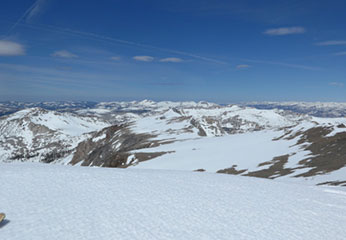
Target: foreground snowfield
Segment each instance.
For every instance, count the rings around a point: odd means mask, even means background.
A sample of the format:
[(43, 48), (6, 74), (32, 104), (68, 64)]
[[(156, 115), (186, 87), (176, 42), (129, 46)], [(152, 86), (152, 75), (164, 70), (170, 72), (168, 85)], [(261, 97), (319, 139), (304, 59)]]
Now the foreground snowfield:
[(8, 221), (0, 227), (0, 238), (9, 240), (26, 239), (99, 239), (227, 239), (346, 239), (346, 192), (344, 188), (306, 186), (255, 178), (219, 174), (176, 171), (125, 169), (109, 169), (21, 163), (23, 164), (0, 164), (0, 211), (6, 212)]

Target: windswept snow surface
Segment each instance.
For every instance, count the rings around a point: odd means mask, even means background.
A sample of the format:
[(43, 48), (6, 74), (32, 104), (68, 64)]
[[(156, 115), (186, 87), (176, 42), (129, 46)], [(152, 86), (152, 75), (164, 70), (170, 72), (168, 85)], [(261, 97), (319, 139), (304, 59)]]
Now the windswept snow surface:
[(282, 155), (286, 153), (295, 152), (300, 150), (298, 146), (295, 146), (295, 140), (288, 141), (288, 140), (275, 141), (271, 140), (283, 134), (283, 132), (267, 131), (254, 132), (217, 137), (207, 137), (175, 142), (171, 144), (161, 145), (155, 148), (143, 149), (137, 151), (144, 152), (156, 151), (171, 152), (151, 160), (142, 162), (132, 167), (136, 168), (178, 170), (188, 170), (193, 171), (201, 168), (209, 172), (215, 172), (221, 169), (229, 168), (233, 165), (237, 165), (241, 169), (245, 169), (250, 171), (258, 169), (258, 164), (269, 160), (276, 156)]
[(12, 240), (33, 239), (69, 239), (73, 240), (84, 239), (100, 240), (119, 239), (140, 240), (169, 239), (274, 239), (346, 239), (346, 192), (342, 189), (334, 187), (314, 187), (276, 182), (268, 180), (217, 174), (170, 171), (90, 168), (24, 163), (16, 164), (0, 164), (1, 173), (0, 178), (0, 210), (6, 213), (8, 220), (0, 225), (0, 239)]

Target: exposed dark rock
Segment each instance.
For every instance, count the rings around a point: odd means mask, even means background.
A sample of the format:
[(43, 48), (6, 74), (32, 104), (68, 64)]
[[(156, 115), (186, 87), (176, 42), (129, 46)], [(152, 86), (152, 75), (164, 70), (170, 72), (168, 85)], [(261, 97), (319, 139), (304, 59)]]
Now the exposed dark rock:
[(327, 181), (329, 182), (325, 182), (317, 184), (318, 185), (325, 185), (338, 186), (342, 186), (346, 187), (346, 181)]
[(217, 173), (229, 174), (236, 175), (241, 174), (247, 171), (246, 169), (240, 170), (236, 170), (237, 165), (233, 165), (231, 168), (221, 169), (223, 170), (218, 170)]
[(299, 164), (305, 167), (311, 168), (308, 172), (294, 176), (297, 177), (308, 177), (326, 173), (334, 171), (346, 166), (346, 132), (338, 133), (333, 136), (327, 137), (325, 136), (332, 131), (328, 128), (314, 128), (305, 132), (299, 142), (302, 143), (307, 142), (312, 143), (305, 149), (312, 152), (311, 156), (307, 158), (300, 161)]
[[(82, 166), (96, 166), (120, 168), (124, 168), (136, 164), (141, 161), (144, 161), (166, 154), (166, 152), (159, 152), (147, 153), (139, 152), (131, 154), (132, 150), (154, 147), (171, 141), (164, 142), (149, 140), (155, 136), (147, 134), (136, 134), (131, 132), (126, 125), (115, 126), (108, 127), (99, 132), (93, 137), (82, 142), (77, 147), (75, 153), (70, 164), (74, 165), (80, 162)], [(129, 159), (130, 155), (134, 155), (133, 159)], [(100, 139), (103, 135), (105, 138)]]
[(199, 121), (194, 120), (196, 119), (191, 119), (190, 123), (199, 130), (198, 135), (201, 136), (207, 136), (206, 132), (204, 130), (198, 122)]
[(56, 161), (56, 160), (64, 157), (71, 153), (71, 150), (67, 151), (59, 151), (59, 152), (55, 150), (56, 151), (54, 151), (43, 156), (41, 161), (44, 163), (50, 163)]
[(287, 162), (289, 157), (289, 155), (284, 155), (282, 156), (274, 157), (272, 161), (262, 163), (257, 166), (259, 167), (269, 165), (269, 168), (251, 172), (247, 173), (245, 176), (249, 176), (265, 178), (273, 179), (280, 176), (284, 176), (292, 173), (295, 170), (288, 168), (284, 168), (284, 166)]
[(36, 154), (18, 154), (11, 157), (10, 160), (20, 160), (22, 161), (30, 159), (35, 157), (39, 155), (38, 153)]

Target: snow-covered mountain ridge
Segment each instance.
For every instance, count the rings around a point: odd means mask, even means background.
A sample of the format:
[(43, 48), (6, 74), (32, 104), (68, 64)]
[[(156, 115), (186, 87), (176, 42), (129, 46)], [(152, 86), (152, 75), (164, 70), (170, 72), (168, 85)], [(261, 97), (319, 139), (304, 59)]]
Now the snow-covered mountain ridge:
[(346, 117), (346, 103), (340, 102), (248, 102), (243, 105), (263, 109), (278, 109), (287, 110), (299, 113), (307, 114), (318, 117)]
[(90, 133), (99, 130), (109, 125), (104, 121), (93, 117), (84, 117), (69, 113), (61, 113), (52, 111), (48, 111), (40, 108), (33, 108), (20, 111), (5, 117), (0, 118), (0, 160), (4, 161), (21, 160), (39, 161), (46, 162), (56, 161), (70, 154), (79, 142), (90, 137)]
[[(4, 102), (0, 102), (0, 116), (7, 115), (24, 109), (37, 107), (49, 110), (53, 110), (61, 112), (75, 112), (79, 110), (85, 110), (92, 109), (101, 112), (118, 112), (125, 111), (129, 112), (130, 110), (140, 112), (151, 110), (160, 107), (180, 107), (184, 106), (187, 107), (209, 105), (222, 106), (218, 104), (205, 102), (172, 102), (170, 101), (156, 102), (149, 100), (142, 100), (144, 101), (121, 102), (102, 102), (80, 101), (70, 101), (48, 102), (18, 102), (12, 101)], [(342, 102), (246, 102), (239, 105), (253, 107), (260, 109), (279, 109), (292, 111), (298, 113), (307, 114), (318, 117), (346, 117), (346, 103)]]
[(292, 181), (310, 180), (316, 184), (346, 185), (345, 156), (346, 118), (320, 118), (276, 109), (266, 110), (234, 105), (223, 106), (205, 102), (155, 102), (146, 100), (141, 102), (123, 102), (101, 103), (87, 109), (77, 109), (74, 113), (49, 111), (38, 108), (27, 109), (0, 118), (0, 161), (27, 161), (57, 163), (88, 166), (143, 168), (160, 169), (193, 170), (225, 173)]

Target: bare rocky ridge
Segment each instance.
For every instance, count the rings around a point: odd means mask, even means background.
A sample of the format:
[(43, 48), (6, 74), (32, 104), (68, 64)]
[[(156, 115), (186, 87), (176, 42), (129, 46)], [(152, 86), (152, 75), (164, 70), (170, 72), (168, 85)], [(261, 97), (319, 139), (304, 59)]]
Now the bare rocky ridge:
[(139, 149), (147, 148), (151, 146), (155, 146), (158, 142), (151, 141), (150, 139), (154, 137), (153, 135), (143, 134), (135, 134), (130, 131), (126, 125), (120, 126), (110, 126), (96, 133), (90, 138), (78, 144), (70, 164), (74, 165), (78, 164), (82, 166), (90, 166), (111, 167), (124, 168), (138, 163), (138, 162), (147, 160), (165, 154), (165, 152), (142, 153), (138, 153), (131, 155), (131, 151)]
[[(293, 173), (293, 177), (298, 178), (307, 178), (330, 173), (346, 167), (346, 132), (337, 133), (333, 136), (327, 136), (332, 132), (331, 128), (325, 127), (316, 127), (297, 134), (293, 137), (298, 138), (297, 145), (301, 145), (303, 150), (307, 150), (311, 152), (310, 156), (307, 157), (300, 160), (298, 166), (293, 168), (288, 168), (284, 165), (288, 162), (289, 155), (286, 155), (275, 157), (270, 161), (264, 162), (259, 164), (258, 167), (266, 166), (266, 168), (257, 171), (247, 172), (247, 169), (236, 169), (236, 165), (232, 166), (232, 168), (220, 170), (219, 173), (224, 173), (236, 175), (240, 174), (247, 176), (266, 178), (273, 179), (288, 175)], [(331, 182), (319, 183), (319, 185), (327, 184), (330, 185), (339, 185), (344, 186), (346, 181), (329, 181)], [(306, 172), (294, 175), (296, 170), (301, 170), (306, 168)], [(291, 139), (285, 135), (281, 136), (287, 139)]]
[(325, 174), (333, 171), (338, 170), (346, 166), (346, 132), (342, 132), (338, 133), (333, 136), (326, 136), (332, 131), (328, 128), (323, 128), (319, 127), (310, 129), (303, 133), (300, 140), (297, 144), (301, 144), (305, 142), (312, 143), (305, 149), (312, 152), (311, 157), (301, 160), (300, 164), (310, 169), (309, 171), (303, 174), (298, 175), (295, 177), (308, 177), (313, 176), (319, 174)]

